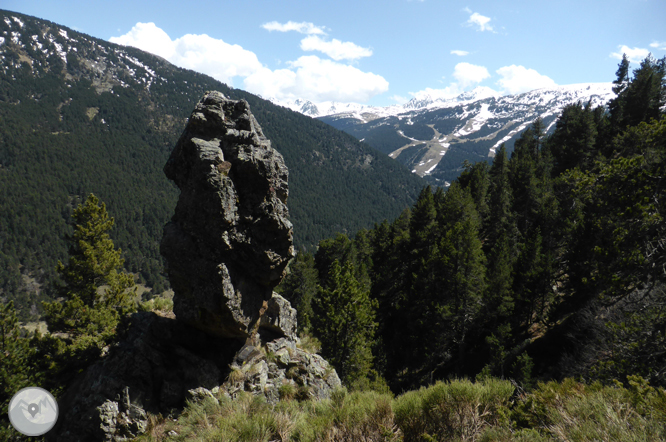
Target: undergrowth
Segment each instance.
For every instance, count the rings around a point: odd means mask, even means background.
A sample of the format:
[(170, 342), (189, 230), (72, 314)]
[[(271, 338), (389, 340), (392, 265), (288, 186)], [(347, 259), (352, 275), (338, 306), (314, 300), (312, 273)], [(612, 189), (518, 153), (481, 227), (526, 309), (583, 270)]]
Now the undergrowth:
[(263, 398), (242, 392), (235, 400), (220, 395), (217, 402), (211, 398), (194, 403), (190, 402), (177, 420), (151, 415), (148, 432), (138, 441), (211, 441), (250, 442), (296, 441), (301, 442), (343, 442), (370, 441), (395, 442), (450, 441), (463, 442), (628, 441), (656, 442), (666, 440), (666, 392), (651, 387), (640, 377), (629, 377), (625, 384), (603, 385), (599, 383), (588, 385), (569, 379), (562, 382), (539, 383), (530, 393), (516, 388), (512, 382), (491, 378), (476, 382), (461, 380), (441, 382), (393, 398), (390, 394), (373, 391), (348, 392), (345, 388), (333, 391), (329, 400), (295, 400), (293, 391), (283, 392), (281, 401), (274, 405), (268, 404)]

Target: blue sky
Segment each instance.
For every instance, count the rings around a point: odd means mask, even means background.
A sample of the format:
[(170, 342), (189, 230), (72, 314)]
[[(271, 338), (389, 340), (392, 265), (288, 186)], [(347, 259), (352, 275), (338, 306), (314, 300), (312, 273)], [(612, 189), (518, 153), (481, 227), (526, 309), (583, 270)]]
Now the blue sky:
[(658, 59), (666, 55), (666, 0), (457, 1), (409, 0), (270, 1), (266, 0), (224, 1), (96, 1), (0, 0), (0, 7), (52, 21), (96, 37), (138, 47), (160, 55), (177, 65), (205, 73), (233, 86), (268, 98), (352, 102), (383, 106), (399, 103), (427, 94), (438, 97), (450, 97), (478, 86), (489, 87), (503, 94), (516, 93), (547, 86), (613, 81), (620, 55), (625, 52), (637, 63), (650, 52)]

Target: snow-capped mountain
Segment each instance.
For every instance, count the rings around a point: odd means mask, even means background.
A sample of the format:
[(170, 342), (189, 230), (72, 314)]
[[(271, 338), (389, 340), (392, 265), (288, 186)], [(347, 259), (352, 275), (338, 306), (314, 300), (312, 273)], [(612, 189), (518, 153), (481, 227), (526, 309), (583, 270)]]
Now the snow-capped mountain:
[(311, 117), (321, 117), (336, 114), (350, 112), (363, 112), (364, 109), (372, 108), (374, 107), (356, 103), (344, 103), (328, 101), (314, 103), (311, 101), (302, 99), (288, 100), (279, 100), (275, 98), (268, 98), (273, 103), (282, 106)]
[(323, 121), (354, 136), (409, 166), (412, 172), (439, 184), (454, 179), (459, 175), (463, 161), (468, 160), (472, 162), (491, 159), (503, 142), (511, 153), (515, 139), (538, 117), (543, 120), (548, 133), (554, 129), (557, 118), (565, 106), (579, 102), (586, 104), (590, 102), (593, 107), (604, 105), (613, 98), (612, 83), (591, 83), (546, 88), (515, 95), (501, 96), (491, 89), (481, 87), (452, 99), (415, 98), (404, 105), (381, 108), (368, 106), (318, 117)]

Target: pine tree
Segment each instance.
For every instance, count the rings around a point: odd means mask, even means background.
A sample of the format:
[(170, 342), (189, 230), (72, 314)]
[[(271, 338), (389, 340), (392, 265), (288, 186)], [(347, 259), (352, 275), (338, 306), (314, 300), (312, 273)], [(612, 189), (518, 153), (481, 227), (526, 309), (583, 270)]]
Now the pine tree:
[(67, 238), (70, 243), (68, 265), (58, 263), (57, 270), (64, 283), (57, 289), (62, 300), (44, 304), (45, 316), (50, 332), (64, 332), (69, 334), (74, 340), (85, 337), (87, 343), (91, 337), (98, 345), (102, 345), (114, 336), (116, 326), (121, 316), (133, 310), (134, 306), (134, 292), (130, 289), (135, 286), (132, 275), (120, 271), (123, 261), (120, 250), (116, 250), (107, 232), (113, 227), (114, 221), (107, 213), (105, 204), (100, 202), (92, 193), (86, 201), (75, 209), (72, 216), (75, 222), (74, 234)]
[(350, 260), (354, 261), (354, 256), (353, 243), (346, 234), (338, 233), (335, 238), (331, 238), (320, 241), (315, 256), (315, 266), (320, 278), (320, 283), (324, 286), (328, 284), (328, 276), (333, 262), (337, 260), (342, 264)]
[(313, 322), (317, 336), (322, 343), (322, 353), (335, 367), (344, 383), (348, 385), (353, 385), (367, 378), (372, 369), (373, 357), (371, 350), (376, 328), (375, 317), (376, 303), (371, 300), (369, 292), (363, 289), (361, 285), (354, 276), (355, 270), (351, 261), (347, 261), (342, 267), (336, 259), (331, 266), (328, 277), (328, 285), (320, 290), (315, 302), (315, 315)]
[(540, 185), (540, 171), (541, 147), (543, 135), (541, 121), (537, 120), (534, 125), (524, 131), (520, 138), (516, 141), (509, 165), (511, 183), (513, 198), (513, 211), (516, 217), (516, 225), (522, 235), (533, 227), (535, 216), (539, 209)]
[(627, 85), (629, 81), (629, 67), (630, 63), (626, 54), (626, 52), (623, 56), (621, 61), (616, 72), (616, 80), (612, 81), (614, 85), (612, 89), (615, 94), (619, 95), (623, 92)]
[(513, 196), (509, 178), (509, 162), (504, 144), (502, 144), (496, 155), (489, 173), (490, 177), (489, 196), (488, 209), (489, 213), (484, 226), (485, 235), (487, 239), (485, 246), (487, 250), (492, 250), (501, 235), (506, 234), (511, 246), (517, 238), (517, 233), (512, 212)]
[(464, 165), (464, 170), (457, 180), (463, 188), (469, 188), (476, 205), (476, 209), (483, 220), (488, 216), (488, 195), (490, 182), (489, 179), (489, 169), (488, 164), (484, 161), (472, 164), (465, 160)]
[(617, 77), (613, 91), (618, 95), (609, 104), (610, 117), (614, 135), (628, 127), (637, 125), (641, 122), (648, 122), (652, 119), (658, 119), (661, 114), (666, 103), (666, 57), (656, 60), (650, 55), (642, 61), (640, 65), (633, 73), (633, 77), (629, 80), (628, 73), (628, 62), (625, 55), (616, 73)]
[(580, 102), (565, 107), (557, 121), (555, 130), (548, 140), (548, 146), (554, 158), (554, 166), (553, 175), (557, 176), (566, 170), (575, 167), (585, 170), (589, 169), (595, 156), (597, 133), (597, 124), (590, 103), (584, 106)]

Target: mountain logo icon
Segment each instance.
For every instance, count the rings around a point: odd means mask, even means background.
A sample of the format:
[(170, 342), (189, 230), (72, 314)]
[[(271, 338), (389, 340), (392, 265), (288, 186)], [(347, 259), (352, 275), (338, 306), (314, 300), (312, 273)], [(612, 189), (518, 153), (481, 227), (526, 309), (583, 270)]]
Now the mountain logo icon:
[(9, 418), (12, 425), (18, 432), (28, 436), (40, 436), (51, 430), (57, 421), (58, 415), (58, 408), (56, 400), (48, 391), (38, 387), (28, 387), (22, 389), (14, 395), (9, 405)]

